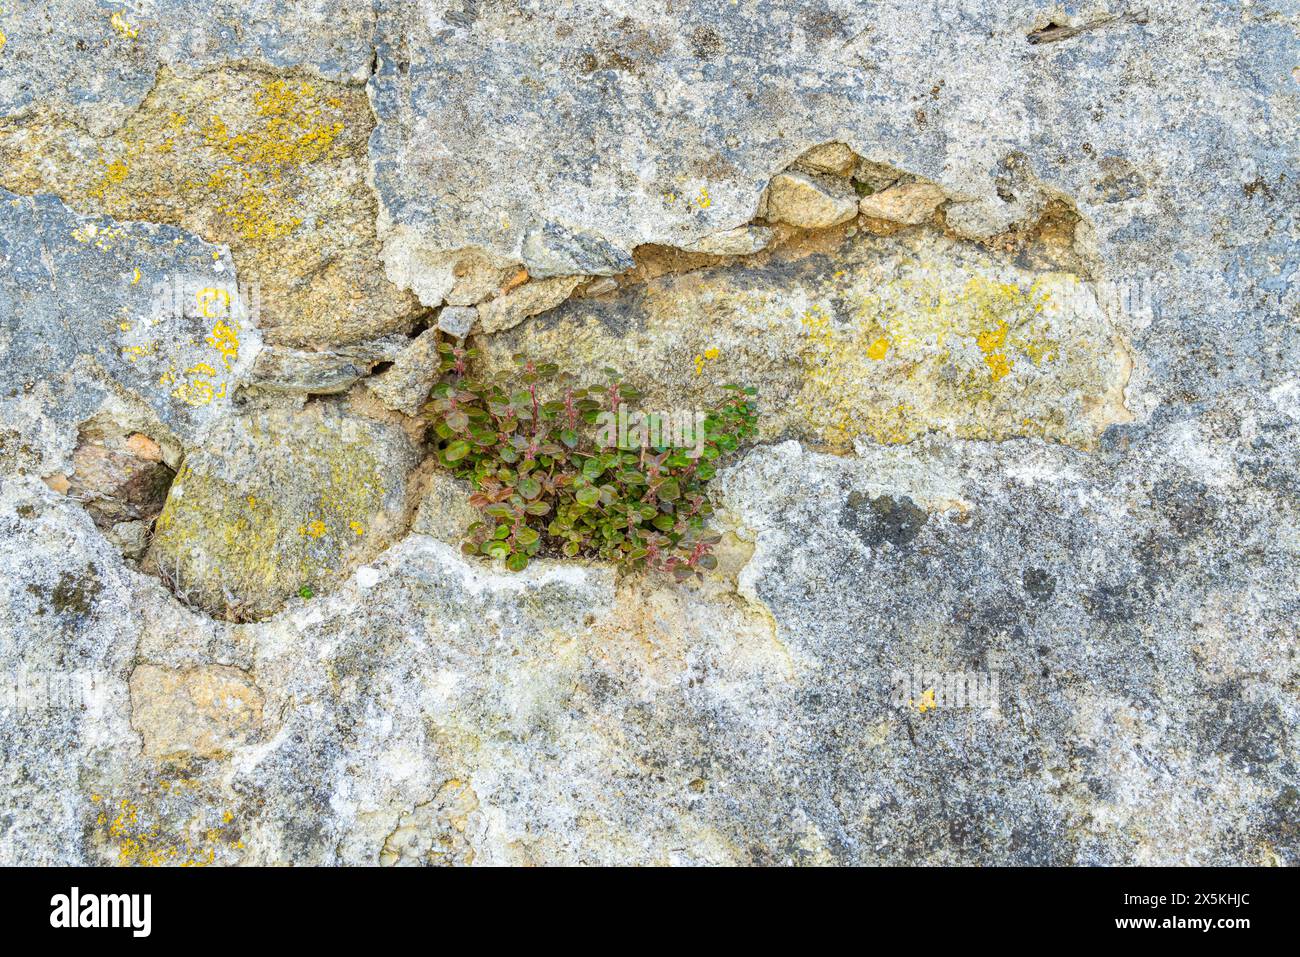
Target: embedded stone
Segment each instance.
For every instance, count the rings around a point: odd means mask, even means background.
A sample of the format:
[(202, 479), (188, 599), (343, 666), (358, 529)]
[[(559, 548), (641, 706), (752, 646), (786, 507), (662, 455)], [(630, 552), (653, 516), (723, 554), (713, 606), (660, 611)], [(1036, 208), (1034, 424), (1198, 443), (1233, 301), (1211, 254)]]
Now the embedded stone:
[(761, 251), (771, 244), (774, 235), (772, 230), (767, 227), (748, 225), (710, 235), (681, 247), (687, 251), (712, 255), (731, 256), (750, 255)]
[(379, 551), (405, 529), (406, 478), (418, 455), (401, 426), (357, 415), (336, 400), (312, 403), (297, 411), (273, 407), (229, 419), (204, 444), (188, 454), (173, 483), (144, 563), (180, 596), (217, 616), (244, 620), (266, 617), (305, 588), (311, 593), (321, 590)]
[(440, 357), (437, 350), (438, 340), (438, 328), (431, 328), (424, 331), (396, 356), (390, 368), (366, 380), (366, 386), (387, 408), (414, 416), (423, 404), (438, 374)]
[(1091, 449), (1108, 426), (1131, 419), (1124, 397), (1132, 363), (1091, 282), (1065, 270), (1021, 268), (993, 254), (931, 232), (906, 238), (861, 234), (820, 245), (780, 247), (764, 260), (665, 275), (606, 299), (576, 299), (509, 332), (475, 339), (485, 373), (506, 373), (517, 353), (558, 364), (583, 384), (603, 382), (603, 368), (614, 368), (647, 394), (642, 404), (651, 409), (693, 409), (719, 400), (723, 383), (751, 384), (759, 389), (760, 427), (766, 436), (789, 434), (844, 450), (860, 439), (890, 444), (912, 442), (932, 431), (958, 438), (995, 439), (1029, 435)]
[(857, 199), (848, 185), (798, 172), (787, 172), (776, 175), (769, 185), (766, 202), (766, 218), (772, 221), (783, 222), (803, 229), (814, 229), (830, 227), (853, 219), (857, 213)]
[(494, 333), (512, 328), (524, 320), (553, 308), (565, 300), (581, 281), (582, 276), (558, 276), (529, 281), (509, 292), (479, 305), (478, 310), (478, 330), (484, 333)]
[(942, 188), (930, 183), (914, 182), (892, 186), (880, 192), (863, 197), (859, 204), (859, 210), (864, 216), (911, 225), (918, 225), (928, 220), (946, 196)]
[(208, 665), (180, 670), (143, 663), (133, 671), (130, 681), (132, 727), (142, 736), (145, 755), (161, 758), (195, 757), (210, 758), (222, 756), (249, 742), (260, 731), (264, 696), (247, 674), (232, 666)]

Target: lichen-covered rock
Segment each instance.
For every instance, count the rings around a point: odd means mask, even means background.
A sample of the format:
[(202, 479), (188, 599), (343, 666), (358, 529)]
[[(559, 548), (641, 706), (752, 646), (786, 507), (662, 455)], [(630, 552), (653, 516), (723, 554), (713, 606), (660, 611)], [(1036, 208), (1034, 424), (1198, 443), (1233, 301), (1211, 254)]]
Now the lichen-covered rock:
[(416, 451), (401, 427), (361, 416), (336, 403), (321, 401), (294, 412), (273, 408), (226, 420), (203, 445), (187, 454), (169, 494), (146, 559), (146, 566), (164, 577), (176, 592), (213, 614), (230, 618), (260, 618), (276, 610), (292, 595), (325, 587), (394, 539), (404, 530), (406, 477), (416, 463)]
[(1131, 418), (1123, 399), (1132, 364), (1113, 316), (1108, 315), (1091, 283), (1069, 272), (1026, 269), (974, 248), (925, 232), (881, 239), (861, 233), (827, 238), (825, 242), (782, 247), (760, 261), (665, 276), (627, 289), (620, 299), (575, 299), (505, 335), (475, 337), (486, 371), (500, 373), (512, 368), (516, 352), (556, 363), (589, 383), (603, 382), (602, 368), (614, 367), (647, 392), (649, 409), (696, 408), (717, 400), (723, 383), (738, 382), (760, 388), (761, 427), (768, 436), (792, 433), (844, 450), (860, 435), (885, 443), (909, 442), (930, 430), (965, 438), (1041, 437), (1089, 447), (1109, 425)]
[(260, 333), (241, 296), (229, 254), (175, 228), (78, 215), (51, 196), (23, 197), (0, 191), (0, 419), (5, 437), (0, 452), (5, 471), (66, 472), (78, 425), (124, 394), (147, 408), (162, 428), (187, 441), (195, 441), (229, 409), (234, 393), (245, 382), (262, 341)]
[(8, 5), (0, 14), (4, 42), (0, 46), (6, 68), (0, 76), (0, 115), (20, 113), (38, 106), (49, 106), (99, 137), (117, 129), (152, 89), (160, 67), (194, 72), (225, 63), (256, 62), (279, 68), (302, 68), (331, 81), (363, 81), (369, 72), (374, 12), (369, 4), (296, 5), (276, 0), (214, 0), (199, 7), (181, 0), (144, 0), (128, 7), (91, 0), (60, 0), (56, 3)]
[(375, 200), (366, 183), (366, 145), (373, 123), (365, 95), (354, 86), (251, 68), (223, 68), (192, 76), (164, 71), (149, 94), (114, 132), (96, 138), (72, 121), (48, 110), (0, 119), (0, 185), (21, 192), (53, 192), (78, 210), (176, 225), (212, 241), (228, 245), (259, 312), (258, 321), (272, 343), (291, 345), (351, 343), (407, 328), (415, 298), (389, 283), (379, 259)]

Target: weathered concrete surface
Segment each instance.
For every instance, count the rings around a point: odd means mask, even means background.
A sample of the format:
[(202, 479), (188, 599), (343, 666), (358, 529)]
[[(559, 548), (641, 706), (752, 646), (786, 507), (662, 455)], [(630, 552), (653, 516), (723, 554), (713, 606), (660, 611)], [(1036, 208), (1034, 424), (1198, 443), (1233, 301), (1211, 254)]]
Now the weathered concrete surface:
[[(97, 821), (99, 794), (114, 805), (128, 797), (144, 823), (163, 822), (161, 845), (186, 847), (166, 822), (185, 813), (232, 818), (214, 853), (220, 861), (362, 862), (441, 853), (481, 863), (569, 862), (672, 863), (885, 861), (1058, 863), (1288, 861), (1297, 853), (1290, 816), (1296, 700), (1284, 690), (1295, 663), (1284, 639), (1295, 611), (1295, 541), (1277, 539), (1274, 515), (1291, 508), (1280, 490), (1244, 489), (1194, 456), (1224, 424), (1212, 418), (1185, 422), (1171, 447), (1141, 431), (1093, 456), (1052, 447), (921, 444), (845, 459), (805, 452), (792, 442), (755, 452), (728, 472), (719, 502), (750, 544), (703, 587), (623, 581), (605, 569), (540, 565), (521, 576), (494, 574), (424, 536), (412, 535), (329, 596), (299, 604), (262, 626), (191, 625), (157, 584), (135, 574), (99, 571), (89, 521), (35, 482), (7, 491), (6, 516), (27, 505), (40, 513), (27, 535), (64, 542), (64, 560), (35, 572), (36, 591), (11, 588), (6, 599), (41, 631), (86, 648), (87, 667), (117, 668), (104, 687), (143, 683), (91, 636), (133, 633), (141, 661), (173, 673), (219, 662), (250, 676), (262, 698), (262, 725), (224, 761), (171, 766), (125, 744), (107, 761), (92, 710), (73, 733), (51, 711), (24, 712), (20, 728), (94, 764), (53, 825), (90, 860), (121, 858), (125, 841)], [(980, 671), (992, 661), (999, 677), (998, 709), (916, 709), (896, 700), (896, 675), (914, 669)], [(135, 732), (203, 741), (210, 722), (151, 702), (130, 712)], [(1297, 461), (1269, 463), (1240, 436), (1219, 446), (1238, 464), (1284, 479)], [(1252, 410), (1253, 427), (1277, 439), (1297, 428), (1274, 408)], [(47, 596), (67, 574), (90, 596), (61, 608)], [(26, 858), (49, 853), (44, 837), (5, 843)], [(136, 784), (140, 774), (186, 782), (184, 794)], [(49, 813), (17, 802), (19, 836)], [(4, 647), (38, 657), (39, 644), (10, 637)], [(429, 813), (449, 802), (450, 787), (461, 813)], [(1224, 546), (1241, 560), (1223, 565)]]
[[(1296, 600), (1300, 474), (1296, 14), (1292, 4), (990, 2), (942, 10), (916, 3), (519, 1), (189, 5), (56, 0), (0, 10), (0, 130), (10, 187), (64, 197), (0, 196), (0, 863), (899, 863), (1300, 864)], [(722, 562), (703, 583), (678, 586), (587, 564), (538, 562), (519, 576), (459, 556), (464, 490), (421, 471), (418, 424), (384, 409), (365, 386), (428, 316), (414, 306), (496, 307), (573, 278), (573, 298), (476, 342), (496, 364), (522, 344), (585, 374), (613, 360), (665, 402), (689, 404), (731, 377), (762, 389), (764, 442), (725, 468), (715, 487)], [(158, 575), (135, 569), (81, 501), (119, 473), (72, 469), (79, 441), (95, 433), (148, 436), (180, 474), (150, 545)], [(241, 328), (237, 359), (196, 302), (153, 330), (153, 281), (188, 270), (259, 282), (272, 353), (254, 374), (258, 320)], [(850, 190), (864, 216), (812, 236), (758, 217), (773, 177), (791, 168)], [(207, 194), (283, 199), (255, 242)], [(194, 126), (163, 153), (169, 102), (207, 104), (229, 134)], [(288, 145), (223, 190), (207, 183), (247, 143)], [(231, 357), (224, 394), (193, 406), (188, 368)], [(306, 111), (259, 113), (276, 82), (308, 99)], [(1035, 283), (1067, 308), (1037, 310)]]
[(0, 114), (15, 114), (39, 105), (50, 106), (96, 135), (108, 134), (121, 125), (152, 90), (159, 66), (196, 72), (215, 65), (247, 60), (281, 68), (298, 67), (332, 81), (363, 81), (370, 69), (374, 15), (369, 4), (300, 4), (278, 0), (218, 0), (198, 6), (178, 0), (139, 0), (128, 6), (96, 0), (62, 0), (52, 3), (8, 2), (0, 14), (4, 70), (0, 74)]

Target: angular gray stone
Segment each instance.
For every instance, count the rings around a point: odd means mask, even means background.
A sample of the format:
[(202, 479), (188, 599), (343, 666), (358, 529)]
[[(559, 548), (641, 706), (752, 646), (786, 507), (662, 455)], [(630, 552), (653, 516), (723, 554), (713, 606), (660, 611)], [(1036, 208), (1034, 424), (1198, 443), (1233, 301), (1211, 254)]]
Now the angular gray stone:
[(549, 310), (564, 302), (581, 280), (581, 276), (555, 276), (531, 281), (483, 303), (477, 308), (478, 328), (481, 333), (490, 334), (513, 328), (526, 319)]
[(0, 419), (6, 428), (39, 439), (6, 443), (0, 458), (7, 470), (30, 469), (42, 474), (61, 468), (75, 438), (76, 425), (122, 394), (148, 408), (161, 426), (185, 441), (197, 441), (212, 423), (228, 413), (234, 394), (247, 379), (261, 344), (260, 332), (242, 301), (232, 261), (225, 251), (174, 228), (77, 215), (52, 196), (22, 197), (0, 190), (0, 389)]
[(333, 346), (317, 351), (301, 350), (283, 346), (269, 346), (262, 349), (253, 366), (249, 387), (266, 393), (330, 395), (344, 392), (370, 373), (374, 366), (382, 362), (392, 362), (410, 343), (409, 337), (394, 335), (353, 345)]
[(714, 255), (735, 256), (749, 255), (764, 250), (773, 240), (773, 231), (766, 227), (749, 225), (713, 234), (691, 243), (686, 244), (683, 248), (687, 251)]
[(464, 338), (469, 334), (478, 318), (478, 310), (471, 306), (446, 306), (438, 313), (437, 328), (458, 338)]
[(633, 261), (629, 251), (610, 243), (595, 232), (572, 229), (557, 223), (549, 222), (523, 236), (520, 258), (532, 277), (539, 280), (554, 277), (571, 276), (575, 274), (600, 275), (613, 275), (631, 268)]
[(438, 340), (438, 328), (430, 328), (425, 330), (396, 355), (390, 368), (368, 379), (365, 385), (385, 407), (411, 416), (416, 415), (428, 396), (434, 382), (437, 378), (440, 358), (437, 350)]

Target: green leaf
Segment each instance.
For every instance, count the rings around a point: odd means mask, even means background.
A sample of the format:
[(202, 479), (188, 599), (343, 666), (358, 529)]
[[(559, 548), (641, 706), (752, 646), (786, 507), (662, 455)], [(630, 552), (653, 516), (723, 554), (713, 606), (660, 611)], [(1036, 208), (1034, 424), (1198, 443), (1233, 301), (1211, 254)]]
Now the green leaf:
[(444, 451), (444, 456), (447, 462), (457, 462), (466, 456), (470, 450), (469, 444), (463, 440), (456, 440), (449, 444)]
[(530, 476), (521, 478), (516, 488), (525, 500), (532, 500), (537, 498), (541, 494), (542, 488), (541, 483)]
[(527, 556), (521, 553), (517, 552), (510, 555), (506, 562), (506, 567), (513, 572), (521, 572), (527, 567), (529, 560)]
[(575, 497), (579, 503), (585, 506), (593, 506), (600, 500), (600, 490), (594, 487), (590, 486), (578, 490)]

